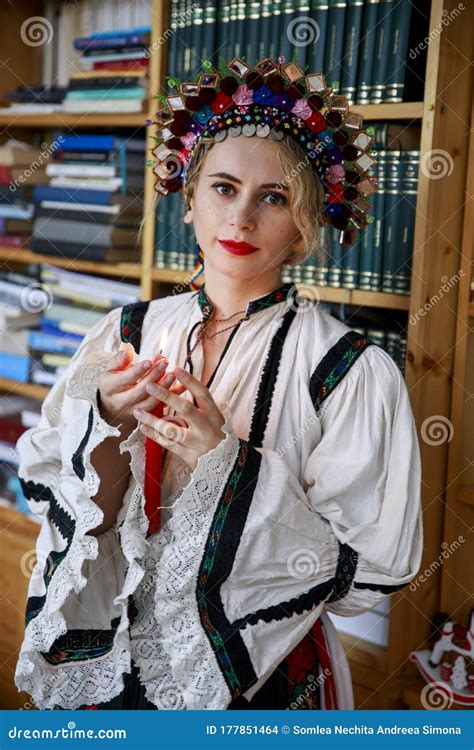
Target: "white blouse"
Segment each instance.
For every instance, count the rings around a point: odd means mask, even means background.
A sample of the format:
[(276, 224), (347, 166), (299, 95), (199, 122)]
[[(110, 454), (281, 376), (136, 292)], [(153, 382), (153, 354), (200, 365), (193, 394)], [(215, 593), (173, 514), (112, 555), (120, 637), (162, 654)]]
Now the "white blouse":
[[(144, 434), (137, 428), (120, 445), (120, 453), (130, 452), (130, 481), (115, 526), (96, 538), (87, 533), (101, 524), (103, 513), (94, 501), (100, 480), (89, 459), (96, 446), (109, 436), (121, 434), (100, 416), (96, 398), (99, 375), (120, 343), (121, 308), (114, 309), (89, 331), (66, 372), (44, 399), (40, 424), (24, 433), (18, 443), (21, 482), (31, 510), (44, 518), (37, 543), (37, 563), (29, 585), (26, 628), (15, 676), (17, 688), (29, 692), (40, 708), (73, 708), (109, 700), (123, 691), (123, 675), (135, 660), (149, 700), (162, 709), (225, 709), (236, 696), (252, 697), (319, 618), (324, 622), (340, 709), (354, 707), (347, 660), (327, 612), (351, 617), (369, 610), (417, 575), (423, 543), (420, 497), (421, 467), (418, 440), (405, 381), (391, 357), (375, 344), (360, 346), (358, 334), (311, 302), (299, 299), (289, 283), (248, 303), (248, 317), (234, 330), (208, 388), (226, 419), (221, 444), (200, 458), (193, 472), (173, 453), (167, 452), (162, 486), (163, 522), (159, 532), (148, 538), (144, 503)], [(171, 365), (184, 365), (188, 346), (195, 342), (196, 325), (213, 307), (203, 290), (150, 301), (143, 322), (139, 357), (155, 357), (165, 327), (168, 333), (165, 353)], [(200, 343), (192, 353), (193, 374), (199, 379), (204, 360)], [(128, 604), (132, 596), (139, 612), (132, 623)]]

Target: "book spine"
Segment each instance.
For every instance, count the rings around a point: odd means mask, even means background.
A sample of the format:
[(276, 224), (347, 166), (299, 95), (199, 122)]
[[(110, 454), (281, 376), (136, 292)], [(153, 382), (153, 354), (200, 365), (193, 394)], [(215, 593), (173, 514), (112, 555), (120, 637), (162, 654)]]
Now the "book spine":
[(400, 223), (399, 263), (395, 277), (395, 293), (406, 294), (410, 291), (413, 248), (416, 208), (416, 202), (418, 190), (418, 173), (420, 161), (419, 151), (407, 151), (402, 153), (401, 164), (401, 195), (399, 219)]
[(401, 153), (398, 149), (391, 151), (387, 151), (387, 158), (385, 202), (384, 238), (383, 247), (383, 266), (382, 291), (389, 293), (394, 293), (395, 289), (394, 279), (398, 263), (397, 255), (399, 238), (399, 213), (398, 206), (400, 198), (400, 165)]
[(405, 79), (407, 67), (407, 60), (410, 24), (412, 12), (412, 4), (411, 0), (402, 0), (397, 6), (396, 13), (393, 14), (391, 33), (390, 56), (390, 63), (386, 78), (386, 84), (385, 101), (390, 102), (400, 102), (404, 101), (404, 95)]
[(325, 74), (325, 70), (324, 66), (327, 32), (329, 11), (329, 4), (328, 0), (313, 0), (310, 4), (311, 11), (310, 15), (314, 22), (315, 39), (311, 45), (307, 55), (308, 69), (310, 73), (318, 73)]
[(399, 66), (401, 62), (392, 59), (390, 51), (392, 20), (397, 11), (395, 4), (395, 0), (380, 0), (377, 18), (377, 23), (371, 81), (371, 86), (369, 92), (369, 98), (371, 103), (380, 103), (385, 101), (386, 83), (389, 67), (395, 64)]
[(340, 84), (342, 72), (341, 61), (343, 50), (346, 9), (347, 4), (346, 0), (330, 0), (326, 41), (326, 45), (324, 67), (327, 82), (331, 85), (337, 80)]
[(376, 175), (379, 181), (377, 191), (373, 194), (374, 218), (374, 225), (372, 262), (371, 287), (372, 291), (380, 291), (382, 283), (383, 251), (385, 204), (386, 157), (386, 149), (381, 149), (377, 154)]
[(360, 56), (357, 89), (357, 104), (368, 104), (370, 95), (376, 32), (379, 0), (365, 0), (363, 20), (363, 32)]
[(346, 23), (344, 37), (344, 43), (342, 63), (341, 86), (340, 94), (348, 97), (350, 103), (354, 103), (356, 98), (357, 80), (357, 75), (361, 38), (362, 22), (364, 6), (363, 0), (348, 0), (346, 15)]

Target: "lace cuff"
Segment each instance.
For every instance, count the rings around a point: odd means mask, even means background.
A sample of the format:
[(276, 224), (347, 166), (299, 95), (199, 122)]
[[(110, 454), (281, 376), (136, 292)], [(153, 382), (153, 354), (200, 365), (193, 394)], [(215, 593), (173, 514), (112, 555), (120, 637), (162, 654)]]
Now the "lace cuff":
[[(55, 474), (48, 475), (48, 487), (39, 484), (35, 475), (28, 476), (28, 461), (23, 468), (25, 486), (32, 497), (47, 495), (50, 503), (50, 512), (42, 527), (37, 544), (38, 574), (32, 577), (29, 590), (29, 618), (16, 670), (15, 681), (18, 689), (30, 692), (40, 709), (52, 709), (56, 705), (72, 710), (84, 703), (97, 703), (109, 700), (123, 691), (123, 673), (131, 670), (128, 610), (129, 596), (134, 592), (144, 574), (136, 559), (144, 554), (146, 546), (138, 520), (141, 514), (142, 488), (132, 481), (124, 498), (128, 533), (121, 544), (124, 568), (117, 581), (118, 593), (110, 604), (112, 616), (115, 620), (114, 637), (108, 652), (98, 657), (75, 654), (75, 660), (65, 664), (50, 664), (45, 658), (57, 640), (72, 633), (67, 622), (68, 600), (72, 591), (78, 596), (88, 583), (87, 596), (93, 598), (100, 590), (98, 575), (89, 580), (88, 575), (102, 548), (113, 542), (119, 553), (117, 526), (96, 538), (87, 533), (102, 523), (104, 513), (93, 499), (99, 488), (100, 478), (90, 460), (94, 449), (109, 436), (120, 436), (120, 429), (107, 423), (100, 414), (97, 398), (99, 378), (112, 354), (103, 351), (91, 355), (73, 371), (67, 384), (63, 407), (65, 424), (78, 419), (78, 409), (70, 399), (83, 399), (90, 403), (87, 429), (71, 460), (73, 473), (64, 472), (59, 462)], [(36, 450), (35, 461), (39, 463), (48, 445), (43, 441), (40, 446), (34, 442), (24, 449)], [(93, 630), (96, 612), (90, 610), (91, 625), (84, 630)], [(43, 568), (47, 560), (53, 560), (55, 565), (47, 564), (44, 573)], [(77, 422), (68, 440), (73, 440)]]
[[(215, 660), (213, 650), (202, 627), (196, 594), (196, 582), (214, 515), (239, 450), (239, 439), (232, 430), (228, 408), (226, 404), (220, 406), (226, 418), (222, 430), (226, 436), (215, 448), (199, 458), (197, 465), (176, 500), (172, 517), (167, 522), (154, 540), (157, 549), (159, 563), (155, 572), (155, 618), (158, 626), (155, 638), (162, 653), (166, 654), (169, 668), (157, 675), (155, 663), (141, 666), (142, 675), (147, 683), (147, 697), (160, 708), (213, 709), (225, 709), (231, 699), (227, 684)], [(172, 705), (169, 704), (169, 696), (173, 696)]]

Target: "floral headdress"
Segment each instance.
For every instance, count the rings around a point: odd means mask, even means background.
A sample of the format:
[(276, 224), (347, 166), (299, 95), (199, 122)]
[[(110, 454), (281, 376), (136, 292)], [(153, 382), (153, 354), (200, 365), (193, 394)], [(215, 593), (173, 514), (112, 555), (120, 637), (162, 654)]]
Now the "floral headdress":
[(157, 124), (156, 146), (152, 150), (154, 159), (149, 161), (156, 176), (155, 190), (162, 194), (182, 190), (186, 171), (197, 144), (202, 139), (220, 141), (226, 137), (239, 135), (267, 137), (280, 141), (287, 134), (302, 148), (322, 185), (324, 193), (322, 221), (335, 227), (340, 232), (338, 241), (343, 246), (351, 245), (358, 239), (359, 233), (373, 218), (366, 215), (372, 206), (367, 199), (377, 188), (377, 180), (369, 172), (376, 162), (368, 151), (373, 141), (373, 128), (363, 129), (363, 117), (349, 110), (347, 97), (335, 94), (321, 73), (306, 73), (296, 60), (285, 63), (285, 58), (279, 56), (278, 61), (267, 57), (252, 67), (240, 58), (234, 58), (229, 63), (221, 62), (219, 71), (207, 60), (203, 66), (204, 72), (197, 74), (196, 79), (183, 82), (173, 78), (167, 79), (175, 91), (168, 96), (156, 95), (163, 107), (148, 124)]

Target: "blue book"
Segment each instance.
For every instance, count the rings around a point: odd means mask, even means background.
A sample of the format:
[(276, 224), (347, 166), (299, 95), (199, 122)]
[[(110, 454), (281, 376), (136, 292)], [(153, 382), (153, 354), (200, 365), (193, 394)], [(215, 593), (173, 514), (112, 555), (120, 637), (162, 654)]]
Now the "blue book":
[(56, 336), (56, 335), (42, 331), (30, 330), (28, 336), (28, 346), (30, 350), (68, 354), (73, 355), (80, 345), (80, 341), (75, 340), (67, 335)]
[(113, 135), (93, 134), (95, 135), (79, 135), (64, 135), (61, 144), (61, 151), (111, 151), (119, 147), (123, 139)]
[(143, 47), (147, 45), (149, 41), (149, 32), (139, 33), (125, 32), (122, 34), (109, 35), (100, 37), (86, 37), (74, 38), (73, 43), (74, 49), (79, 50), (118, 48), (123, 47)]
[(29, 378), (29, 369), (30, 359), (28, 355), (19, 355), (6, 352), (0, 351), (0, 377), (7, 378), (21, 382), (28, 382)]
[(142, 27), (138, 27), (131, 29), (124, 29), (110, 30), (98, 32), (93, 33), (89, 35), (90, 39), (98, 39), (124, 35), (129, 33), (138, 34), (151, 33), (151, 27), (147, 26)]
[(51, 319), (45, 318), (41, 318), (39, 321), (39, 330), (46, 334), (50, 334), (56, 337), (67, 337), (68, 340), (75, 341), (80, 344), (84, 338), (84, 336), (70, 332), (66, 333), (59, 328), (59, 323)]
[(38, 203), (42, 201), (62, 201), (76, 203), (85, 203), (101, 205), (111, 205), (116, 199), (116, 194), (110, 191), (102, 190), (81, 189), (61, 187), (54, 187), (37, 185), (33, 187), (33, 198), (34, 202)]

